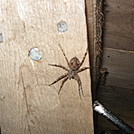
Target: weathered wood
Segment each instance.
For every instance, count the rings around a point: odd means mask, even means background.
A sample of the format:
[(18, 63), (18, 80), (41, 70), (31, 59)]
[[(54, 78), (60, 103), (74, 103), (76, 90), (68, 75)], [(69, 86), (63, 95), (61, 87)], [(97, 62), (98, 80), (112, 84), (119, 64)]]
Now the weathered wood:
[[(133, 96), (134, 96), (134, 91), (133, 89), (125, 88), (120, 88), (116, 86), (101, 86), (98, 90), (98, 94), (99, 94), (98, 98), (101, 103), (103, 103), (107, 109), (108, 109), (125, 122), (131, 126), (134, 127), (134, 114), (133, 116), (134, 110), (134, 104), (133, 106), (134, 101), (134, 97), (130, 97)], [(101, 130), (112, 130), (117, 129), (117, 128), (113, 126), (110, 122), (102, 117), (99, 116), (98, 121), (98, 125)]]
[[(127, 123), (133, 127), (134, 127), (134, 122), (133, 124), (134, 117), (133, 112), (134, 114), (134, 108), (133, 104), (134, 100), (133, 98), (134, 80), (134, 76), (133, 72), (134, 68), (134, 37), (133, 39), (134, 31), (134, 11), (133, 9), (134, 5), (134, 1), (132, 0), (127, 1), (123, 0), (105, 0), (104, 11), (105, 19), (103, 42), (104, 49), (103, 64), (102, 68), (107, 68), (109, 74), (104, 78), (101, 86), (98, 90), (98, 98), (101, 102), (105, 104), (105, 106), (115, 114), (121, 118)], [(99, 117), (98, 122), (100, 130), (101, 129), (106, 130), (117, 129), (110, 123), (103, 118)]]
[(133, 72), (134, 66), (134, 52), (132, 51), (128, 51), (120, 50), (109, 48), (105, 48), (104, 51), (104, 56), (103, 67), (107, 69), (109, 73), (106, 78), (106, 80), (105, 84), (107, 85), (120, 87), (133, 89), (134, 85), (133, 80), (134, 82), (134, 76)]
[[(60, 43), (69, 59), (76, 56), (81, 60), (82, 59), (87, 48), (87, 37), (85, 13), (85, 5), (83, 0), (74, 0), (70, 1), (66, 0), (46, 1), (38, 0), (9, 0), (11, 1), (1, 0), (0, 5), (1, 8), (0, 31), (3, 35), (3, 41), (0, 45), (0, 70), (0, 119), (1, 133), (4, 134), (72, 134), (93, 134), (92, 106), (91, 95), (90, 75), (88, 70), (80, 73), (80, 79), (81, 77), (85, 97), (79, 98), (78, 87), (76, 80), (67, 81), (58, 96), (58, 92), (61, 82), (59, 82), (50, 87), (46, 84), (49, 84), (61, 75), (65, 73), (62, 69), (49, 66), (48, 64), (60, 64), (67, 67), (67, 64), (63, 55), (58, 45)], [(39, 61), (32, 61), (28, 55), (29, 51), (32, 47), (37, 47), (42, 53), (42, 59)], [(57, 24), (62, 21), (66, 22), (68, 28), (67, 31), (62, 33), (58, 31)], [(83, 66), (89, 66), (88, 56), (87, 56)]]
[(88, 40), (90, 51), (90, 55), (91, 59), (90, 57), (91, 66), (94, 67), (95, 65), (95, 61), (94, 61), (96, 56), (94, 55), (96, 55), (95, 51), (94, 38), (95, 34), (94, 36), (95, 29), (94, 31), (95, 24), (95, 20), (94, 22), (95, 16), (94, 10), (95, 12), (95, 7), (93, 3), (93, 1), (89, 0), (84, 1), (86, 2), (86, 14), (87, 24), (88, 36)]
[[(100, 101), (106, 105), (114, 114), (118, 116), (127, 123), (133, 127), (134, 127), (134, 121), (133, 123), (134, 118), (134, 114), (133, 116), (134, 110), (134, 104), (133, 106), (134, 98), (134, 82), (133, 84), (134, 78), (133, 70), (134, 68), (134, 52), (132, 51), (127, 51), (110, 48), (105, 48), (104, 51), (104, 55), (103, 68), (107, 68), (108, 72), (109, 72), (107, 76), (105, 76), (107, 77), (102, 79), (102, 84), (105, 83), (105, 84), (100, 87), (97, 92), (99, 101)], [(101, 117), (99, 117), (98, 120), (98, 125), (99, 129), (104, 130), (109, 130), (118, 129), (115, 127), (105, 119)]]
[(101, 65), (102, 49), (102, 33), (103, 19), (103, 15), (102, 11), (103, 7), (103, 0), (94, 1), (88, 0), (86, 0), (86, 6), (87, 22), (88, 38), (90, 53), (90, 58), (91, 70), (92, 86), (92, 90), (93, 100), (97, 99), (96, 98), (96, 89), (99, 82), (100, 69)]
[(104, 39), (104, 46), (109, 48), (113, 48), (122, 50), (126, 50), (131, 51), (129, 50), (134, 50), (134, 37), (133, 39), (134, 31), (134, 8), (133, 10), (134, 5), (134, 1), (132, 0), (127, 1), (123, 0), (122, 1), (118, 0), (106, 0), (105, 3), (106, 4), (105, 9), (105, 22)]

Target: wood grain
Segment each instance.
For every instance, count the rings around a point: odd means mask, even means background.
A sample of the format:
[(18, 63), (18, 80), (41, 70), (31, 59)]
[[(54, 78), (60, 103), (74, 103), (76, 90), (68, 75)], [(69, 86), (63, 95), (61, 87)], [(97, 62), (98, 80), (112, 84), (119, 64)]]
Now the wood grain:
[(133, 89), (134, 85), (133, 80), (134, 82), (134, 76), (133, 72), (134, 64), (133, 65), (134, 59), (134, 52), (132, 51), (127, 51), (115, 49), (109, 48), (105, 48), (104, 51), (104, 55), (103, 59), (104, 57), (103, 65), (102, 67), (107, 69), (109, 73), (107, 76), (105, 85), (120, 87), (124, 88)]
[[(134, 76), (133, 72), (134, 64), (133, 65), (134, 59), (134, 52), (132, 51), (128, 51), (110, 48), (105, 48), (104, 50), (104, 54), (103, 59), (104, 57), (103, 65), (102, 67), (107, 69), (109, 73), (108, 74), (104, 80), (105, 80), (104, 85), (101, 85), (99, 89), (98, 90), (98, 100), (105, 104), (105, 106), (109, 108), (111, 111), (125, 122), (131, 126), (134, 127), (134, 121), (133, 123), (134, 118), (134, 114), (133, 116), (134, 110), (134, 104), (133, 106), (134, 99), (133, 94), (134, 96), (134, 85), (133, 80), (134, 82)], [(115, 127), (105, 119), (101, 117), (99, 117), (98, 120), (98, 125), (99, 129), (104, 130), (111, 130), (118, 129)]]
[[(47, 1), (41, 0), (29, 0), (31, 1), (23, 0), (1, 0), (0, 5), (1, 9), (0, 16), (0, 33), (2, 33), (4, 38), (2, 43), (0, 43), (0, 108), (0, 119), (1, 133), (4, 134), (72, 134), (93, 134), (93, 127), (92, 110), (90, 74), (88, 70), (79, 74), (82, 81), (85, 96), (81, 99), (79, 98), (77, 82), (73, 80), (66, 82), (59, 96), (58, 92), (61, 82), (60, 82), (50, 87), (46, 85), (49, 84), (59, 76), (65, 73), (65, 71), (58, 68), (55, 68), (48, 65), (54, 63), (68, 66), (58, 45), (60, 43), (69, 59), (76, 56), (81, 60), (87, 48), (87, 35), (85, 13), (85, 4), (83, 0), (71, 0), (73, 1), (65, 0), (51, 0)], [(36, 47), (42, 52), (42, 59), (37, 62), (31, 60), (28, 56), (29, 49)], [(66, 21), (68, 28), (67, 32), (61, 33), (57, 30), (57, 24), (61, 21)], [(83, 66), (89, 66), (88, 56), (86, 59)]]
[[(98, 93), (97, 94), (100, 101), (105, 104), (105, 106), (111, 110), (114, 114), (118, 116), (131, 126), (134, 127), (134, 122), (133, 124), (134, 117), (133, 112), (134, 114), (134, 108), (133, 104), (134, 100), (133, 97), (134, 85), (133, 80), (134, 82), (134, 76), (133, 72), (134, 68), (134, 37), (133, 39), (134, 31), (134, 1), (132, 0), (127, 1), (123, 0), (107, 0), (105, 1), (104, 10), (105, 20), (104, 25), (103, 38), (104, 54), (102, 60), (103, 58), (103, 63), (102, 68), (107, 68), (107, 69), (109, 73), (104, 80), (105, 80), (104, 84), (98, 89)], [(99, 117), (98, 120), (98, 125), (99, 129), (106, 130), (113, 130), (118, 128), (113, 127), (113, 125), (103, 118)]]
[[(108, 109), (118, 117), (122, 119), (124, 122), (133, 127), (134, 127), (134, 121), (133, 123), (134, 117), (133, 115), (134, 111), (134, 107), (133, 103), (134, 101), (134, 97), (130, 97), (133, 96), (134, 96), (134, 90), (129, 88), (120, 88), (116, 86), (101, 86), (98, 91), (99, 96), (98, 97), (99, 101)], [(98, 128), (102, 130), (114, 130), (119, 128), (114, 127), (110, 122), (103, 117), (98, 116)]]
[(132, 0), (127, 1), (123, 0), (122, 1), (118, 0), (106, 0), (105, 3), (106, 4), (105, 9), (105, 21), (104, 38), (104, 46), (109, 48), (113, 48), (123, 50), (133, 51), (134, 49), (134, 37), (133, 39), (134, 31), (134, 1)]

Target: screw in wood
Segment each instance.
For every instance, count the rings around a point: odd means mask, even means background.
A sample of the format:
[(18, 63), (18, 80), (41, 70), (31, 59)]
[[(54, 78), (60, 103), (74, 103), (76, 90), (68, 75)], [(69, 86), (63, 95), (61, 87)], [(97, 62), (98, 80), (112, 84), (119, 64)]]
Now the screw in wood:
[(64, 32), (68, 30), (68, 27), (65, 21), (61, 21), (57, 24), (57, 28), (59, 32)]
[(33, 60), (35, 61), (39, 61), (42, 57), (42, 52), (37, 48), (32, 48), (29, 52), (28, 56)]

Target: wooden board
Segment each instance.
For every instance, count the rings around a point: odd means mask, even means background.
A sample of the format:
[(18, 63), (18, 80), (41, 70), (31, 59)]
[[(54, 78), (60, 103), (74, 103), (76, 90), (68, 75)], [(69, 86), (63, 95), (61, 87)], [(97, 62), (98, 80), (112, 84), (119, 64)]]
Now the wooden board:
[(87, 25), (88, 35), (88, 39), (90, 52), (90, 56), (91, 72), (92, 88), (92, 92), (93, 100), (96, 100), (96, 86), (98, 85), (99, 81), (99, 76), (101, 64), (102, 49), (101, 51), (102, 45), (102, 28), (103, 20), (102, 7), (103, 3), (102, 0), (96, 1), (86, 0), (86, 11)]
[[(97, 92), (98, 96), (98, 100), (103, 103), (106, 107), (125, 122), (131, 126), (134, 127), (134, 121), (133, 123), (134, 118), (134, 114), (133, 116), (134, 110), (134, 104), (133, 106), (134, 98), (134, 82), (133, 84), (134, 78), (133, 70), (134, 68), (134, 52), (132, 51), (127, 51), (110, 48), (105, 48), (104, 50), (104, 54), (103, 68), (107, 68), (108, 72), (109, 72), (105, 79), (104, 85), (101, 85)], [(112, 130), (117, 129), (117, 128), (113, 126), (110, 122), (103, 118), (99, 116), (98, 121), (98, 125), (99, 129), (104, 130)]]
[(132, 0), (127, 1), (123, 0), (106, 0), (105, 3), (106, 4), (105, 9), (105, 20), (104, 37), (104, 46), (109, 48), (113, 48), (122, 50), (126, 50), (130, 51), (134, 50), (134, 44), (133, 46), (134, 38), (133, 39), (134, 31), (134, 1)]
[(133, 71), (134, 65), (133, 63), (134, 59), (134, 44), (133, 46), (134, 38), (133, 39), (134, 31), (134, 25), (133, 27), (134, 21), (134, 15), (133, 8), (134, 4), (133, 0), (127, 1), (121, 0), (123, 1), (117, 0), (108, 0), (104, 3), (108, 6), (105, 6), (105, 19), (104, 38), (104, 48), (103, 67), (106, 67), (109, 71), (110, 72), (108, 76), (107, 85), (114, 86), (114, 85), (120, 87), (133, 89), (134, 85), (133, 83), (134, 79)]
[[(93, 130), (92, 107), (90, 75), (89, 70), (80, 73), (80, 77), (82, 81), (85, 97), (79, 98), (78, 87), (76, 80), (68, 80), (65, 84), (60, 94), (58, 96), (58, 92), (61, 82), (59, 82), (50, 87), (47, 85), (53, 81), (61, 75), (65, 73), (65, 71), (59, 68), (52, 67), (47, 64), (54, 63), (67, 66), (65, 59), (58, 45), (60, 43), (69, 59), (76, 56), (81, 60), (82, 59), (87, 48), (87, 35), (85, 13), (85, 5), (84, 0), (71, 0), (73, 1), (65, 0), (37, 0), (9, 0), (11, 1), (1, 0), (0, 5), (1, 9), (0, 14), (0, 32), (3, 36), (3, 42), (0, 43), (0, 120), (1, 134), (73, 134), (93, 134)], [(32, 61), (28, 55), (31, 48), (38, 48), (42, 54), (42, 59), (38, 61)], [(64, 32), (59, 32), (57, 28), (57, 24), (62, 21), (67, 23), (67, 30)], [(88, 56), (87, 56), (83, 66), (89, 66)], [(64, 26), (60, 28), (64, 28)]]
[(105, 83), (106, 85), (120, 87), (133, 89), (134, 85), (133, 80), (134, 82), (134, 76), (133, 72), (134, 66), (134, 52), (132, 51), (128, 51), (120, 50), (109, 48), (105, 48), (104, 51), (104, 55), (103, 68), (107, 68), (107, 69), (109, 73), (106, 78), (106, 82)]
[[(134, 1), (132, 0), (127, 1), (123, 0), (105, 0), (104, 5), (104, 19), (103, 40), (103, 48), (104, 48), (102, 60), (103, 62), (102, 68), (106, 68), (109, 73), (103, 80), (101, 87), (99, 87), (97, 95), (99, 100), (100, 101), (115, 114), (121, 118), (127, 123), (133, 127), (134, 127), (134, 117), (133, 112), (134, 114), (134, 108), (133, 104), (134, 100), (133, 98), (134, 84), (134, 70), (134, 39), (133, 34), (134, 36)], [(102, 117), (101, 119), (100, 115), (98, 119), (99, 128), (105, 130), (109, 130), (118, 129), (112, 125), (112, 124)]]
[[(99, 101), (108, 109), (118, 117), (122, 119), (124, 122), (133, 127), (134, 127), (134, 114), (133, 116), (134, 111), (134, 107), (133, 103), (134, 101), (134, 97), (130, 97), (133, 96), (134, 96), (134, 90), (132, 89), (124, 88), (120, 88), (116, 86), (101, 86), (98, 91), (99, 96), (98, 97)], [(115, 127), (110, 122), (103, 117), (99, 116), (98, 121), (98, 125), (101, 130), (110, 130), (119, 129)]]

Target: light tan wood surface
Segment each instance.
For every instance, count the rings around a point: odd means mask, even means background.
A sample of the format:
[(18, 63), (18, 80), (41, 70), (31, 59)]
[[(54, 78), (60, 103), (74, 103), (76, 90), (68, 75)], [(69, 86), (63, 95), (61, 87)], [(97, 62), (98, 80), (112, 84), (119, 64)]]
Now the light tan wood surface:
[[(12, 0), (0, 0), (0, 32), (3, 36), (3, 42), (0, 43), (0, 118), (1, 134), (93, 134), (93, 125), (91, 93), (91, 83), (89, 69), (79, 74), (81, 79), (85, 97), (79, 98), (78, 87), (76, 80), (68, 80), (58, 96), (58, 92), (61, 82), (59, 82), (50, 87), (48, 85), (61, 75), (65, 73), (65, 71), (59, 68), (49, 66), (48, 63), (54, 63), (67, 66), (65, 59), (58, 45), (60, 43), (69, 59), (75, 56), (79, 58), (81, 61), (87, 48), (87, 35), (85, 15), (85, 5), (84, 0)], [(38, 48), (42, 54), (42, 59), (38, 61), (33, 61), (29, 56), (29, 51), (33, 48)], [(57, 28), (57, 24), (62, 21), (66, 22), (67, 26), (67, 31), (60, 33)], [(83, 66), (89, 66), (89, 57), (87, 56), (83, 65)]]

